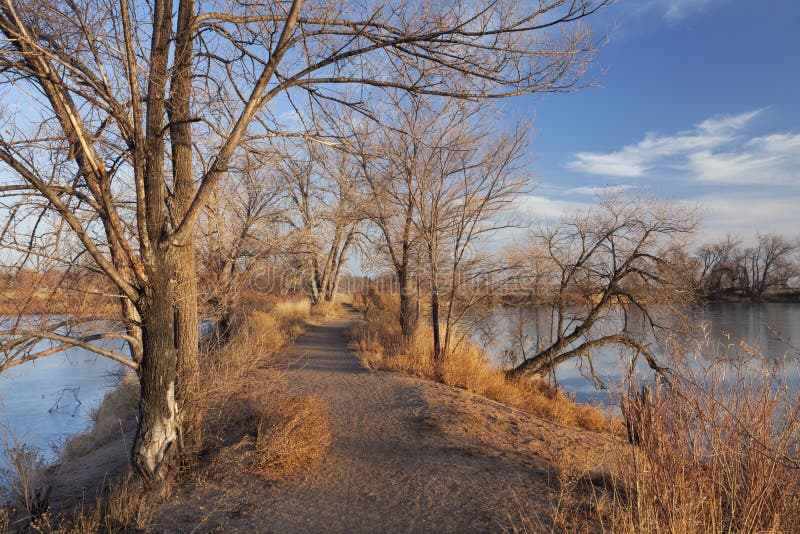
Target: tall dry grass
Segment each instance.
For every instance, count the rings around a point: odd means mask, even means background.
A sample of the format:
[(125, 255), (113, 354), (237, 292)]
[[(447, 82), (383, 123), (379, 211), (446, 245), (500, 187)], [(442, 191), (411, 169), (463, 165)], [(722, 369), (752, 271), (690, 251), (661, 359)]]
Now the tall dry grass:
[(391, 295), (379, 293), (356, 299), (353, 305), (362, 312), (363, 320), (355, 324), (350, 330), (351, 345), (357, 352), (365, 367), (392, 371), (437, 381), (455, 387), (461, 388), (561, 424), (597, 431), (618, 432), (622, 429), (619, 422), (612, 420), (600, 408), (574, 402), (567, 394), (542, 380), (511, 379), (501, 370), (492, 365), (484, 351), (476, 344), (463, 342), (439, 362), (433, 360), (433, 333), (429, 326), (420, 325), (409, 340), (403, 338), (397, 318), (399, 305)]
[(47, 510), (50, 491), (46, 476), (47, 462), (39, 449), (20, 442), (12, 432), (3, 426), (2, 431), (2, 451), (8, 466), (0, 470), (0, 481), (3, 485), (0, 489), (0, 503), (3, 509), (0, 517), (5, 518), (0, 524), (18, 523), (20, 515), (24, 518), (35, 518)]
[(110, 483), (104, 495), (97, 498), (94, 502), (75, 511), (67, 516), (48, 510), (31, 518), (30, 522), (12, 524), (15, 532), (26, 532), (40, 534), (109, 534), (123, 532), (145, 532), (151, 523), (158, 500), (149, 492), (130, 474), (124, 478)]
[[(596, 530), (627, 533), (789, 533), (800, 532), (800, 395), (796, 385), (786, 381), (785, 374), (756, 352), (743, 345), (733, 353), (718, 354), (708, 342), (701, 342), (693, 353), (711, 355), (696, 359), (674, 358), (672, 386), (654, 387), (644, 394), (629, 394), (627, 411), (632, 415), (636, 445), (619, 446), (614, 453), (612, 472), (600, 483), (590, 480), (584, 466), (562, 466), (561, 479), (554, 494), (550, 522), (563, 529), (572, 529), (579, 525), (591, 525)], [(521, 531), (537, 532), (543, 522), (532, 521), (521, 513)]]

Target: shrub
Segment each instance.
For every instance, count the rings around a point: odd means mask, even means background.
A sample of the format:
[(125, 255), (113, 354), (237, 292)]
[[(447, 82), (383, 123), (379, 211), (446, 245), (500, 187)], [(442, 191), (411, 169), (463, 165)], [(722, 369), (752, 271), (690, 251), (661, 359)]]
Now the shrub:
[(307, 465), (323, 457), (331, 442), (327, 409), (322, 402), (312, 396), (295, 397), (291, 396), (283, 396), (261, 413), (258, 421), (255, 444), (256, 457), (252, 465), (253, 471), (264, 476), (272, 476), (288, 474), (302, 465)]

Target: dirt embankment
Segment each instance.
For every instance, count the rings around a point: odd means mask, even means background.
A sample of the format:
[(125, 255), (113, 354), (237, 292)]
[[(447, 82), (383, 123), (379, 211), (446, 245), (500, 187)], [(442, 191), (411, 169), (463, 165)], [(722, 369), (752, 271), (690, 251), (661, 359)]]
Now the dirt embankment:
[[(370, 371), (362, 367), (346, 342), (345, 331), (358, 314), (349, 309), (337, 317), (311, 329), (281, 359), (282, 364), (257, 370), (247, 383), (263, 384), (266, 392), (279, 383), (282, 395), (313, 396), (327, 409), (331, 440), (326, 456), (285, 476), (272, 479), (234, 468), (208, 469), (204, 475), (178, 489), (172, 499), (151, 511), (148, 530), (154, 532), (478, 532), (514, 531), (520, 523), (520, 511), (536, 525), (548, 529), (553, 492), (558, 488), (556, 465), (581, 463), (601, 473), (612, 444), (609, 437), (559, 425), (459, 389), (393, 373)], [(103, 452), (106, 464), (113, 472), (125, 466), (122, 453), (130, 444), (109, 444)], [(230, 459), (216, 458), (220, 465), (238, 465)], [(85, 486), (69, 488), (74, 495), (90, 485), (87, 479)]]

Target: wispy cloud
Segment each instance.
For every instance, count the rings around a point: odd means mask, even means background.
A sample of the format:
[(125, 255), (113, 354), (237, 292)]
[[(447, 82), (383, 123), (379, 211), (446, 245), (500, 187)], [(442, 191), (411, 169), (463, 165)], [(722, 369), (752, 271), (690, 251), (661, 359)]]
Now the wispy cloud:
[(631, 0), (628, 4), (638, 11), (657, 11), (667, 20), (673, 22), (683, 20), (693, 15), (704, 12), (715, 5), (723, 3), (726, 0)]
[(747, 142), (747, 146), (768, 153), (776, 153), (780, 154), (795, 151), (800, 151), (800, 134), (784, 133), (786, 134), (775, 134), (754, 138)]
[(585, 202), (562, 200), (540, 195), (523, 195), (517, 202), (517, 211), (522, 215), (533, 220), (550, 219), (559, 219), (565, 214), (577, 211), (583, 211), (589, 208), (593, 204), (590, 202)]
[(709, 151), (700, 151), (689, 154), (687, 168), (696, 181), (723, 184), (755, 184), (774, 185), (786, 183), (793, 171), (784, 167), (785, 155), (770, 155), (757, 152), (728, 152), (716, 153)]
[(570, 194), (590, 196), (601, 196), (607, 194), (621, 193), (634, 188), (635, 186), (627, 184), (618, 184), (620, 185), (602, 186), (584, 186), (566, 189), (563, 194)]
[(621, 178), (647, 178), (662, 175), (666, 172), (683, 173), (687, 179), (705, 183), (728, 184), (785, 184), (800, 178), (800, 133), (778, 133), (756, 137), (748, 136), (747, 132), (753, 120), (761, 114), (764, 110), (755, 110), (746, 113), (713, 117), (696, 124), (693, 128), (670, 135), (648, 133), (641, 141), (607, 153), (585, 152), (577, 153), (567, 167), (587, 174)]
[(755, 194), (751, 192), (743, 193), (731, 193), (721, 192), (691, 200), (692, 205), (701, 204), (706, 210), (700, 240), (708, 240), (721, 238), (728, 234), (743, 236), (748, 242), (758, 233), (774, 232), (783, 234), (789, 238), (798, 237), (797, 218), (797, 207), (800, 203), (800, 192), (790, 192), (778, 197)]

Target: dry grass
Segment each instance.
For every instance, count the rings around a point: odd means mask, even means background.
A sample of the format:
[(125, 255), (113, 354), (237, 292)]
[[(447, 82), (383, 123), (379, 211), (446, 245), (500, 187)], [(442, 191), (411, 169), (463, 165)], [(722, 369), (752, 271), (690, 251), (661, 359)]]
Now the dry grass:
[(767, 370), (764, 359), (746, 356), (734, 365), (718, 358), (699, 369), (679, 363), (680, 377), (673, 389), (662, 388), (654, 393), (640, 421), (640, 444), (622, 455), (618, 474), (620, 497), (614, 500), (614, 530), (631, 532), (800, 532), (800, 398), (779, 376)]
[(0, 502), (4, 509), (2, 515), (8, 519), (18, 520), (20, 516), (25, 517), (35, 517), (46, 511), (48, 505), (49, 493), (46, 474), (46, 463), (39, 449), (18, 442), (8, 430), (4, 429), (3, 452), (9, 466), (0, 473), (5, 486), (0, 493)]
[(312, 308), (310, 302), (306, 299), (280, 300), (269, 312), (276, 320), (287, 341), (292, 341), (298, 336), (304, 332), (309, 319), (312, 314)]
[(379, 294), (370, 297), (370, 303), (357, 302), (357, 307), (362, 310), (365, 319), (351, 328), (349, 335), (352, 344), (366, 368), (387, 370), (438, 381), (451, 386), (461, 388), (561, 424), (597, 431), (618, 432), (622, 429), (619, 422), (609, 419), (603, 411), (593, 406), (576, 403), (567, 395), (543, 381), (509, 379), (503, 371), (492, 366), (483, 350), (468, 342), (463, 342), (438, 365), (432, 360), (433, 348), (432, 330), (428, 327), (419, 327), (410, 340), (404, 341), (396, 317), (397, 304), (388, 296)]
[(279, 388), (257, 391), (244, 387), (242, 391), (226, 400), (207, 420), (206, 444), (207, 466), (205, 474), (214, 479), (226, 479), (247, 472), (269, 479), (279, 479), (302, 467), (307, 468), (323, 457), (329, 446), (331, 437), (329, 429), (327, 408), (313, 396), (292, 396), (280, 393)]
[(257, 454), (252, 467), (255, 473), (271, 477), (288, 474), (323, 457), (331, 442), (327, 409), (319, 400), (312, 396), (295, 397), (289, 396), (282, 396), (277, 398), (271, 406), (260, 414), (254, 447)]
[(5, 497), (6, 501), (0, 512), (0, 533), (11, 532), (26, 532), (59, 534), (108, 533), (145, 528), (151, 518), (154, 495), (146, 491), (130, 474), (121, 480), (109, 482), (104, 489), (104, 495), (88, 507), (69, 511), (53, 511), (50, 506), (49, 471), (37, 450), (22, 446), (9, 451), (13, 469)]
[(318, 317), (325, 318), (329, 318), (335, 315), (340, 311), (341, 307), (340, 301), (334, 301), (330, 302), (321, 302), (314, 305), (311, 310), (312, 315)]
[(224, 477), (247, 471), (269, 478), (284, 476), (301, 466), (307, 466), (324, 455), (330, 441), (327, 412), (322, 403), (312, 397), (293, 397), (281, 392), (280, 376), (273, 372), (267, 377), (258, 371), (274, 366), (275, 355), (303, 332), (312, 314), (309, 302), (297, 300), (273, 303), (268, 310), (252, 310), (223, 349), (210, 357), (206, 363), (213, 378), (202, 399), (204, 445), (202, 454), (209, 457), (211, 476)]
[(240, 391), (244, 379), (258, 369), (271, 365), (276, 355), (284, 349), (305, 331), (311, 312), (310, 304), (306, 299), (283, 301), (259, 301), (258, 306), (244, 310), (239, 314), (242, 318), (235, 326), (235, 331), (222, 347), (212, 347), (204, 353), (201, 363), (201, 372), (205, 379), (203, 393), (192, 408), (200, 411), (202, 421), (204, 413), (221, 404), (228, 397)]
[[(751, 352), (737, 355), (734, 362), (725, 355), (692, 362), (674, 361), (676, 376), (672, 388), (660, 387), (647, 396), (635, 396), (628, 401), (638, 445), (619, 445), (614, 452), (613, 471), (601, 481), (592, 480), (586, 465), (560, 465), (560, 478), (553, 492), (553, 505), (549, 520), (560, 528), (572, 531), (575, 522), (605, 531), (628, 533), (682, 533), (731, 532), (786, 533), (800, 532), (800, 397), (763, 358)], [(542, 522), (520, 512), (520, 531), (539, 533)], [(696, 353), (709, 350), (708, 345), (696, 347)]]
[(144, 532), (151, 522), (157, 497), (143, 488), (131, 475), (109, 485), (105, 495), (88, 508), (74, 511), (70, 516), (57, 515), (47, 512), (37, 516), (24, 527), (24, 531), (42, 534), (82, 534), (130, 532)]

